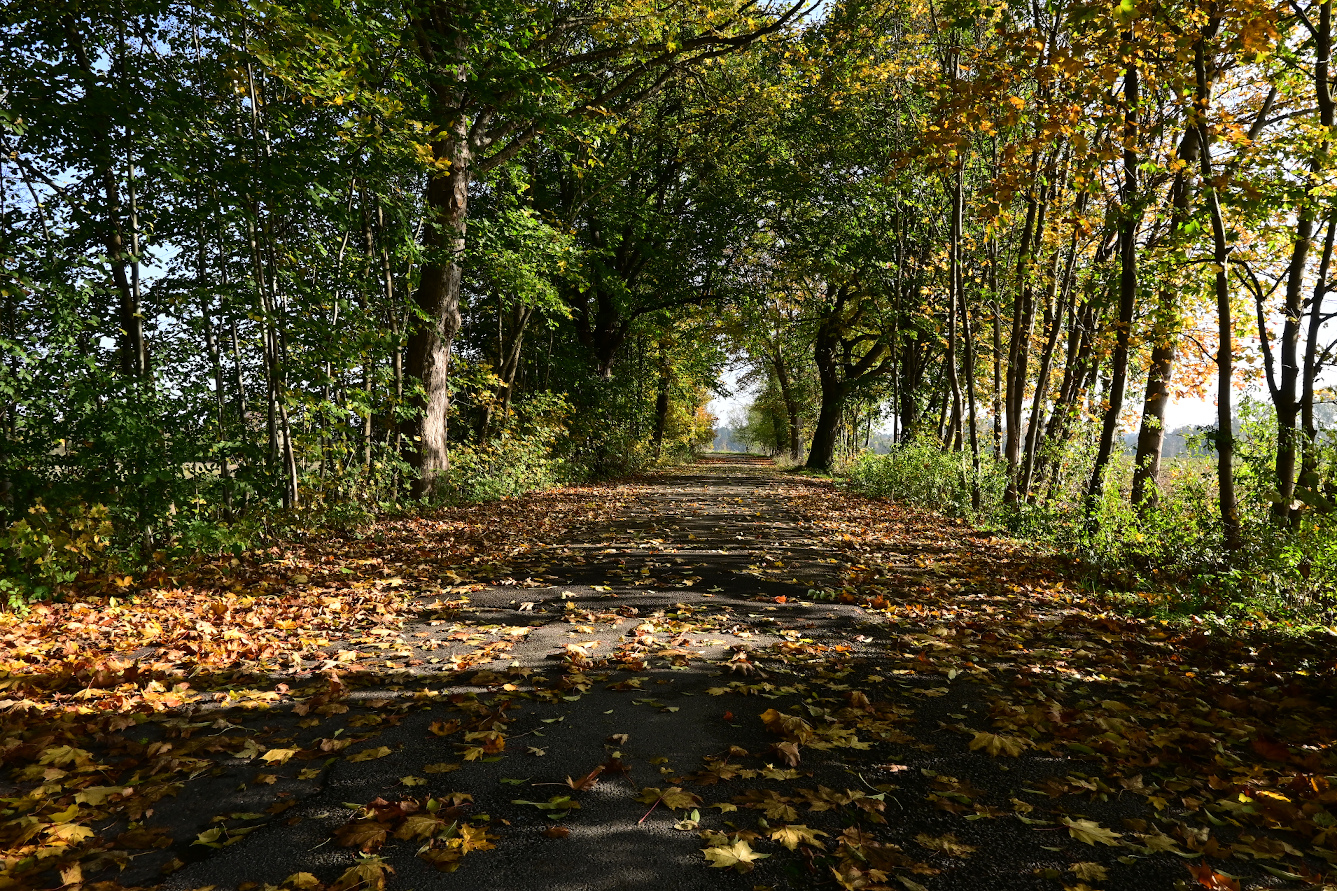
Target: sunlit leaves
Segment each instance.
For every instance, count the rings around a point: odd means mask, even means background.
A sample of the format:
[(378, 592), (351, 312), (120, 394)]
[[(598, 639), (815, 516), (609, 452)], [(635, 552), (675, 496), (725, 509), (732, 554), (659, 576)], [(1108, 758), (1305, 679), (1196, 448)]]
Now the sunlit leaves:
[(753, 870), (755, 862), (771, 855), (755, 852), (747, 842), (741, 839), (729, 844), (722, 844), (718, 846), (704, 848), (703, 854), (711, 867), (718, 868), (733, 868), (742, 874)]
[(1099, 845), (1116, 846), (1124, 844), (1119, 834), (1108, 829), (1091, 820), (1066, 818), (1060, 821), (1067, 827), (1071, 837), (1088, 845)]

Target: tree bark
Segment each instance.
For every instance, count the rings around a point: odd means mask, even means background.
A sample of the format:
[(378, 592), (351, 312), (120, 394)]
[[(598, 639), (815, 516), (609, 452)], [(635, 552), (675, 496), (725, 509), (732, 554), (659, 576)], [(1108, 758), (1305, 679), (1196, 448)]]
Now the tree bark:
[(1115, 350), (1113, 356), (1107, 409), (1104, 417), (1098, 449), (1086, 498), (1087, 519), (1094, 530), (1099, 503), (1104, 493), (1107, 466), (1111, 457), (1126, 388), (1129, 349), (1137, 289), (1137, 254), (1136, 235), (1141, 216), (1139, 204), (1137, 169), (1140, 133), (1139, 118), (1139, 75), (1137, 60), (1135, 56), (1128, 58), (1124, 76), (1125, 123), (1124, 132), (1124, 177), (1120, 229), (1120, 278)]
[(785, 362), (780, 356), (776, 356), (771, 360), (785, 409), (788, 428), (788, 442), (786, 443), (791, 459), (797, 461), (801, 451), (801, 436), (798, 404)]
[[(1169, 400), (1169, 391), (1181, 325), (1178, 316), (1179, 291), (1173, 278), (1166, 278), (1162, 282), (1158, 303), (1153, 320), (1153, 349), (1150, 357), (1144, 405), (1135, 458), (1131, 497), (1132, 503), (1137, 509), (1150, 509), (1156, 505), (1159, 495), (1158, 481), (1164, 438), (1165, 414)], [(1193, 188), (1193, 164), (1197, 162), (1198, 143), (1196, 130), (1190, 126), (1181, 142), (1177, 157), (1191, 165), (1176, 173), (1170, 189), (1171, 215), (1168, 249), (1177, 253), (1190, 217), (1189, 209)]]
[(1337, 216), (1328, 220), (1323, 252), (1310, 306), (1300, 405), (1301, 423), (1304, 447), (1297, 483), (1297, 494), (1316, 493), (1319, 485), (1317, 438), (1318, 434), (1314, 414), (1317, 378), (1321, 367), (1319, 353), (1320, 332), (1324, 321), (1322, 310), (1324, 299), (1329, 289), (1328, 277), (1332, 262), (1334, 247), (1334, 237), (1337, 233)]
[(1213, 235), (1214, 285), (1218, 316), (1218, 386), (1216, 443), (1219, 498), (1223, 537), (1228, 550), (1235, 551), (1242, 546), (1233, 470), (1234, 445), (1232, 400), (1233, 368), (1233, 331), (1228, 272), (1230, 259), (1224, 220), (1214, 179), (1210, 137), (1206, 117), (1211, 101), (1205, 54), (1204, 39), (1214, 34), (1219, 22), (1213, 20), (1204, 31), (1195, 46), (1196, 103), (1195, 114), (1199, 137), (1202, 181), (1207, 187), (1207, 203), (1210, 214)]
[(669, 411), (672, 379), (671, 370), (664, 341), (661, 337), (657, 345), (657, 374), (655, 416), (655, 423), (652, 441), (656, 458), (662, 454), (662, 445), (667, 426)]
[[(1281, 521), (1289, 520), (1295, 512), (1295, 483), (1299, 434), (1297, 428), (1301, 407), (1299, 395), (1301, 372), (1299, 350), (1304, 311), (1303, 289), (1308, 256), (1312, 247), (1314, 225), (1318, 215), (1317, 196), (1306, 194), (1297, 214), (1294, 245), (1288, 268), (1282, 331), (1279, 344), (1281, 372), (1274, 397), (1277, 425), (1277, 451), (1275, 468), (1278, 499), (1273, 505), (1274, 516)], [(1328, 139), (1334, 124), (1334, 105), (1329, 86), (1329, 72), (1332, 40), (1331, 29), (1331, 0), (1325, 0), (1319, 7), (1318, 25), (1313, 32), (1316, 60), (1314, 80), (1321, 136), (1311, 158), (1307, 191), (1318, 185), (1329, 154)]]
[[(127, 211), (123, 205), (110, 142), (113, 129), (111, 118), (94, 99), (97, 78), (74, 16), (66, 16), (61, 21), (83, 79), (86, 93), (106, 139), (105, 156), (95, 161), (106, 204), (103, 237), (107, 249), (111, 276), (118, 295), (119, 344), (118, 348), (120, 373), (126, 378), (144, 378), (148, 372), (148, 359), (138, 287), (138, 256), (128, 253), (122, 216)], [(124, 77), (126, 62), (123, 51), (118, 65)], [(126, 267), (133, 264), (134, 268), (133, 274)]]
[[(1023, 229), (1017, 265), (1018, 292), (1014, 304), (1006, 376), (1006, 392), (1005, 397), (1006, 423), (1004, 452), (1007, 463), (1007, 485), (1004, 503), (1016, 503), (1019, 497), (1019, 479), (1022, 433), (1022, 413), (1033, 321), (1034, 273), (1033, 254), (1043, 242), (1048, 202), (1048, 183), (1041, 182), (1033, 186), (1028, 200), (1026, 223)], [(1031, 170), (1038, 172), (1038, 149)]]
[(413, 298), (421, 317), (407, 340), (405, 375), (420, 384), (411, 400), (416, 411), (407, 437), (409, 462), (417, 473), (411, 489), (414, 498), (434, 498), (449, 469), (447, 417), (449, 408), (449, 363), (452, 344), (462, 324), (459, 301), (462, 273), (461, 260), (465, 246), (472, 155), (465, 120), (457, 114), (434, 146), (435, 157), (450, 164), (446, 172), (434, 175), (427, 186), (426, 203), (430, 220), (424, 236), (428, 255), (421, 268), (419, 284)]

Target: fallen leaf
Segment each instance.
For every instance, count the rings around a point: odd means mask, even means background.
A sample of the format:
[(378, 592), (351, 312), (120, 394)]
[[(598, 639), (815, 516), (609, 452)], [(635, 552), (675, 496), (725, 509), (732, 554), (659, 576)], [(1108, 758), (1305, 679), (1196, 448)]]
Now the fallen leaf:
[(364, 762), (372, 760), (376, 760), (387, 756), (392, 753), (392, 749), (386, 745), (372, 749), (364, 750), (349, 756), (345, 759), (349, 762)]
[(948, 833), (938, 837), (934, 837), (921, 833), (914, 838), (917, 843), (926, 848), (955, 857), (964, 858), (977, 851), (977, 847), (961, 842), (954, 833)]
[(705, 858), (713, 868), (725, 868), (732, 867), (742, 874), (752, 870), (756, 861), (769, 857), (770, 855), (754, 852), (746, 840), (739, 840), (728, 846), (709, 847), (703, 850)]
[(1075, 820), (1065, 817), (1060, 822), (1067, 827), (1072, 838), (1090, 845), (1101, 844), (1109, 846), (1118, 846), (1123, 844), (1120, 834), (1101, 826), (1093, 821), (1081, 819)]
[(817, 847), (823, 847), (822, 843), (817, 840), (817, 836), (826, 836), (827, 833), (810, 829), (805, 825), (794, 825), (790, 824), (774, 829), (770, 834), (771, 839), (778, 842), (787, 849), (793, 851), (800, 843)]

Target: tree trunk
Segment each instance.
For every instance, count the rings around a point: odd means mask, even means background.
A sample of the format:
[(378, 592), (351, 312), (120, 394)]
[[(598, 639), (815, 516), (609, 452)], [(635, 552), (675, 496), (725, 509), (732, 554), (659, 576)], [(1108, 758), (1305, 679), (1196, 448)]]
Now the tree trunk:
[[(1048, 391), (1053, 358), (1066, 308), (1067, 288), (1062, 293), (1058, 293), (1057, 263), (1059, 254), (1056, 249), (1049, 285), (1046, 294), (1046, 318), (1048, 334), (1042, 349), (1027, 431), (1025, 456), (1020, 495), (1029, 499), (1037, 454), (1043, 443), (1041, 420)], [(1069, 253), (1065, 266), (1064, 281), (1071, 272), (1075, 258), (1078, 226), (1074, 226)]]
[(1211, 96), (1206, 67), (1204, 39), (1214, 33), (1219, 23), (1213, 22), (1203, 32), (1195, 47), (1196, 101), (1202, 181), (1207, 187), (1207, 202), (1211, 218), (1215, 267), (1214, 284), (1218, 315), (1218, 425), (1216, 442), (1219, 497), (1223, 537), (1228, 550), (1235, 551), (1242, 545), (1233, 471), (1234, 448), (1232, 398), (1233, 370), (1233, 333), (1230, 291), (1228, 279), (1229, 249), (1223, 216), (1214, 178), (1210, 136), (1205, 117), (1210, 106)]
[(996, 239), (991, 238), (989, 242), (990, 263), (989, 268), (992, 326), (992, 407), (993, 413), (992, 430), (994, 458), (1000, 458), (1003, 453), (1003, 402), (1002, 369), (1001, 313), (999, 301), (997, 273), (998, 251)]
[[(1023, 230), (1017, 266), (1018, 292), (1014, 304), (1006, 377), (1005, 409), (1007, 415), (1005, 449), (1007, 476), (1006, 503), (1015, 503), (1019, 496), (1018, 478), (1020, 466), (1022, 413), (1033, 322), (1034, 273), (1032, 259), (1033, 253), (1043, 242), (1048, 199), (1048, 184), (1038, 182), (1032, 189), (1028, 202), (1026, 224)], [(1038, 172), (1038, 150), (1031, 170)]]
[(452, 343), (462, 324), (459, 304), (462, 269), (460, 264), (465, 245), (472, 159), (465, 120), (456, 116), (434, 147), (435, 158), (449, 162), (448, 172), (434, 175), (427, 186), (426, 202), (433, 224), (428, 226), (424, 238), (428, 258), (423, 264), (414, 301), (424, 320), (415, 325), (408, 339), (405, 374), (420, 385), (411, 400), (416, 411), (406, 438), (410, 463), (417, 473), (411, 491), (415, 498), (433, 498), (449, 469), (447, 418), (449, 406), (449, 361)]
[(956, 449), (959, 445), (960, 422), (963, 412), (963, 400), (957, 358), (956, 342), (957, 338), (960, 271), (959, 264), (961, 220), (961, 204), (960, 199), (962, 162), (958, 161), (958, 175), (953, 177), (953, 185), (950, 193), (952, 202), (950, 222), (949, 269), (951, 294), (949, 300), (946, 362), (952, 402), (951, 407), (952, 429), (950, 447)]
[[(1178, 317), (1179, 292), (1171, 278), (1163, 281), (1153, 322), (1153, 347), (1149, 364), (1147, 385), (1134, 465), (1131, 499), (1137, 509), (1149, 509), (1155, 506), (1159, 497), (1158, 479), (1164, 439), (1164, 419), (1169, 400), (1169, 389), (1181, 326)], [(1192, 166), (1176, 173), (1170, 189), (1171, 213), (1169, 247), (1173, 252), (1180, 246), (1189, 217), (1189, 208), (1192, 189)], [(1185, 134), (1177, 156), (1190, 164), (1197, 160), (1197, 131), (1191, 128)]]
[[(148, 360), (138, 288), (138, 257), (128, 253), (121, 215), (126, 212), (123, 205), (111, 147), (113, 124), (109, 115), (102, 111), (101, 105), (95, 102), (91, 110), (99, 116), (107, 139), (105, 156), (95, 161), (101, 181), (105, 203), (104, 236), (111, 276), (118, 295), (119, 351), (120, 372), (124, 377), (143, 378), (148, 374)], [(96, 76), (74, 16), (65, 16), (62, 23), (82, 76), (87, 96), (92, 100), (96, 86)], [(126, 61), (123, 52), (118, 67), (124, 77)], [(133, 279), (127, 268), (131, 263), (135, 267)], [(133, 163), (127, 155), (127, 164)]]
[(1334, 237), (1337, 233), (1337, 216), (1328, 220), (1322, 258), (1311, 301), (1300, 403), (1301, 424), (1304, 437), (1304, 448), (1297, 482), (1298, 494), (1316, 493), (1319, 485), (1317, 439), (1318, 435), (1314, 413), (1317, 379), (1320, 368), (1319, 351), (1320, 332), (1323, 322), (1322, 305), (1328, 290), (1328, 279), (1334, 251)]
[(787, 446), (791, 459), (797, 461), (801, 451), (801, 441), (799, 411), (796, 399), (785, 362), (777, 355), (772, 361), (777, 382), (780, 388), (782, 400), (785, 409), (788, 428), (788, 439)]
[(844, 388), (838, 385), (833, 388), (823, 387), (821, 403), (819, 415), (812, 439), (809, 456), (805, 465), (809, 469), (829, 471), (833, 467), (845, 399)]
[[(1278, 499), (1273, 506), (1276, 519), (1287, 520), (1296, 515), (1295, 492), (1297, 454), (1299, 443), (1297, 421), (1302, 409), (1299, 395), (1301, 374), (1299, 349), (1304, 310), (1303, 289), (1308, 255), (1312, 244), (1314, 223), (1317, 217), (1317, 197), (1307, 194), (1297, 216), (1294, 248), (1287, 274), (1283, 328), (1280, 340), (1281, 375), (1274, 401), (1277, 420), (1277, 443), (1276, 470)], [(1321, 133), (1330, 134), (1334, 125), (1334, 106), (1329, 85), (1329, 72), (1332, 40), (1331, 29), (1331, 0), (1325, 0), (1319, 7), (1319, 21), (1314, 34), (1316, 61), (1314, 78)], [(1308, 184), (1311, 189), (1319, 184), (1328, 156), (1328, 141), (1320, 137), (1311, 160)]]
[(1126, 388), (1129, 348), (1137, 290), (1137, 252), (1136, 237), (1140, 217), (1137, 171), (1139, 130), (1139, 74), (1136, 58), (1131, 58), (1126, 68), (1124, 78), (1125, 121), (1124, 136), (1124, 181), (1120, 233), (1120, 270), (1118, 317), (1107, 407), (1103, 422), (1099, 444), (1086, 499), (1088, 521), (1094, 529), (1098, 507), (1104, 492), (1106, 472), (1112, 453)]
[(657, 344), (657, 360), (658, 369), (656, 389), (655, 423), (652, 441), (656, 458), (660, 457), (668, 420), (670, 401), (670, 391), (672, 382), (671, 371), (663, 338)]
[(821, 386), (821, 402), (818, 419), (805, 466), (810, 469), (828, 471), (833, 467), (842, 416), (848, 392), (845, 382), (841, 380), (837, 366), (839, 361), (832, 335), (823, 328), (819, 330), (815, 341), (814, 354)]

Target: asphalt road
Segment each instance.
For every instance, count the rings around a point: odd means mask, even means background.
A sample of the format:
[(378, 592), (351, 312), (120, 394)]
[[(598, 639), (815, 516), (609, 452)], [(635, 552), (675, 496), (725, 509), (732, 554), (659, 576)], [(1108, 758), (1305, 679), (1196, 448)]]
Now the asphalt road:
[[(174, 845), (132, 860), (119, 881), (177, 891), (262, 888), (304, 871), (331, 885), (362, 857), (334, 836), (370, 802), (472, 796), (456, 816), (465, 825), (488, 832), (492, 849), (470, 852), (444, 873), (416, 855), (423, 842), (389, 838), (380, 851), (390, 889), (562, 889), (726, 889), (838, 887), (835, 837), (853, 826), (899, 867), (845, 876), (846, 887), (960, 889), (1076, 889), (1075, 862), (1106, 863), (1109, 879), (1086, 887), (1170, 889), (1187, 877), (1181, 857), (1082, 844), (1052, 822), (1040, 827), (1015, 818), (1018, 799), (1044, 803), (1041, 784), (1085, 767), (1047, 753), (1000, 759), (968, 748), (969, 737), (946, 729), (957, 723), (986, 724), (988, 693), (971, 683), (893, 670), (896, 640), (874, 612), (809, 596), (838, 585), (841, 550), (792, 511), (792, 499), (814, 484), (746, 463), (715, 463), (651, 478), (615, 521), (477, 572), (465, 603), (428, 602), (394, 647), (395, 666), (345, 677), (347, 710), (317, 717), (279, 708), (244, 717), (205, 709), (191, 716), (202, 730), (308, 749), (329, 738), (357, 740), (329, 758), (268, 766), (245, 758), (185, 782), (177, 796), (160, 801), (148, 822), (170, 827)], [(860, 692), (894, 722), (853, 747), (803, 747), (801, 763), (790, 769), (761, 716), (771, 709), (812, 720), (861, 703)], [(707, 865), (701, 831), (738, 832), (766, 857), (748, 874)], [(840, 796), (857, 791), (880, 802), (868, 807), (829, 803), (788, 814), (728, 804), (749, 794)], [(1142, 798), (1111, 794), (1077, 802), (1071, 812), (1109, 826), (1147, 815)], [(464, 732), (434, 734), (452, 721), (475, 727), (494, 714), (506, 747), (469, 761)], [(822, 846), (787, 850), (768, 835), (786, 823), (823, 831)], [(679, 787), (702, 798), (697, 808), (656, 805), (642, 789)], [(751, 773), (702, 783), (702, 769), (723, 762)], [(545, 811), (534, 805), (566, 794), (580, 807)], [(583, 792), (569, 787), (601, 765), (611, 765)], [(213, 846), (195, 843), (200, 833), (224, 826)], [(368, 761), (349, 760), (382, 746), (390, 753)], [(932, 847), (945, 836), (960, 843), (955, 851)], [(456, 670), (471, 652), (486, 658)], [(977, 803), (997, 807), (981, 818)], [(695, 809), (699, 826), (683, 827)]]

